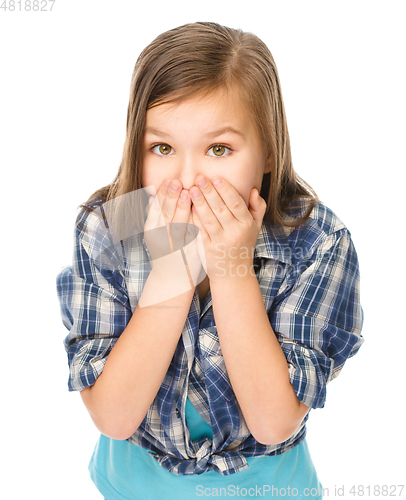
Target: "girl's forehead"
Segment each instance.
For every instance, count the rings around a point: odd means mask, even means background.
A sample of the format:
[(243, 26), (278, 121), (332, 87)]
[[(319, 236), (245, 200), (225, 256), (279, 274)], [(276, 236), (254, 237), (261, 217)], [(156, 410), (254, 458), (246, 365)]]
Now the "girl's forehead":
[(232, 122), (236, 125), (245, 126), (251, 125), (252, 119), (252, 114), (238, 93), (234, 91), (228, 91), (221, 90), (208, 94), (199, 94), (190, 96), (184, 99), (180, 99), (175, 101), (157, 105), (148, 110), (146, 116), (146, 128), (153, 127), (157, 123), (165, 122), (169, 125), (172, 123), (203, 121), (209, 124), (213, 124), (217, 122)]

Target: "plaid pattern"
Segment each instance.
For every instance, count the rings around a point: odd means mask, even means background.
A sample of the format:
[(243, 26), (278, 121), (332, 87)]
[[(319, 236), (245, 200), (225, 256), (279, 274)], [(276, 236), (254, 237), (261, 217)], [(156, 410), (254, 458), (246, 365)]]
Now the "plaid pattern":
[[(325, 406), (326, 384), (338, 375), (345, 361), (357, 352), (364, 340), (360, 333), (364, 316), (360, 305), (358, 259), (348, 230), (329, 208), (320, 203), (314, 208), (308, 221), (297, 229), (276, 228), (264, 223), (259, 234), (254, 254), (254, 266), (270, 322), (288, 362), (290, 379), (299, 400), (313, 409)], [(304, 440), (309, 413), (293, 436), (281, 444), (268, 446), (258, 443), (249, 432), (228, 378), (215, 325), (210, 291), (201, 310), (196, 290), (186, 322), (169, 368), (157, 395), (140, 426), (128, 441), (146, 449), (167, 470), (178, 475), (199, 474), (211, 470), (227, 475), (248, 468), (246, 457), (281, 454)], [(141, 233), (132, 236), (125, 241), (115, 241), (109, 230), (101, 200), (95, 200), (93, 213), (81, 212), (77, 219), (73, 265), (62, 269), (57, 278), (57, 290), (60, 301), (63, 323), (70, 332), (64, 341), (70, 369), (68, 386), (70, 391), (79, 391), (93, 384), (102, 371), (108, 354), (127, 324), (137, 304), (151, 267), (149, 253)], [(204, 437), (192, 442), (185, 419), (185, 407), (187, 396), (213, 431), (213, 440)], [(287, 217), (298, 217), (306, 207), (303, 199), (292, 206)]]

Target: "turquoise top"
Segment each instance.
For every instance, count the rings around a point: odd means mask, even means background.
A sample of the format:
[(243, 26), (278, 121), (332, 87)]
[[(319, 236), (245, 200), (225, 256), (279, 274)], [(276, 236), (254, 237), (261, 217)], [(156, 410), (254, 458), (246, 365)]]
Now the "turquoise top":
[[(177, 475), (167, 471), (144, 449), (124, 440), (114, 440), (101, 434), (89, 464), (91, 478), (102, 495), (108, 500), (133, 500), (150, 498), (156, 500), (189, 500), (196, 497), (219, 496), (238, 496), (274, 498), (280, 496), (318, 500), (322, 498), (322, 487), (319, 481), (305, 440), (290, 450), (279, 455), (263, 457), (247, 457), (249, 468), (234, 474), (224, 476), (217, 472), (210, 471), (200, 475)], [(192, 442), (203, 436), (213, 438), (212, 430), (187, 398), (185, 414)]]
[[(162, 467), (158, 463), (146, 450), (126, 441), (113, 440), (101, 434), (96, 446), (89, 467), (91, 478), (102, 495), (108, 500), (144, 500), (150, 498), (156, 500), (189, 500), (200, 497), (223, 496), (238, 496), (275, 498), (278, 494), (290, 498), (287, 493), (290, 487), (291, 497), (315, 500), (322, 499), (320, 484), (305, 440), (295, 447), (280, 455), (265, 457), (247, 457), (249, 468), (234, 474), (224, 476), (217, 472), (210, 471), (200, 475), (191, 475), (183, 476), (172, 474)], [(210, 436), (211, 429), (188, 400), (186, 407), (186, 417), (190, 430), (192, 441), (201, 435)]]

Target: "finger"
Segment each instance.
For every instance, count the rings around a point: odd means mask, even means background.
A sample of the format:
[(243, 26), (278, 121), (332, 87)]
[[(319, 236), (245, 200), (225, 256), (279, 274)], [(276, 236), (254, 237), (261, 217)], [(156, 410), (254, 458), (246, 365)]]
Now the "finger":
[(189, 244), (191, 242), (195, 240), (199, 232), (199, 229), (195, 223), (194, 223), (192, 211), (193, 210), (189, 209), (188, 221), (187, 222), (185, 237), (185, 246)]
[[(244, 223), (249, 222), (251, 218), (245, 201), (235, 188), (235, 187), (222, 177), (217, 176), (211, 180), (211, 184), (226, 205), (230, 213), (237, 221)], [(223, 218), (230, 218), (225, 210), (224, 212), (219, 214), (220, 222), (221, 222)]]
[(179, 197), (177, 201), (176, 210), (171, 222), (169, 224), (170, 234), (174, 250), (182, 248), (186, 243), (187, 238), (191, 242), (191, 236), (187, 234), (188, 228), (188, 222), (191, 215), (191, 202), (188, 190), (182, 189)]
[(147, 215), (144, 227), (145, 230), (150, 230), (164, 225), (164, 221), (160, 222), (161, 216), (161, 209), (158, 196), (151, 196), (148, 204), (147, 211)]
[(251, 191), (249, 199), (249, 205), (248, 209), (258, 228), (260, 228), (262, 224), (263, 218), (266, 211), (267, 206), (266, 202), (260, 195), (257, 189), (253, 188)]
[(208, 232), (203, 225), (196, 208), (193, 204), (192, 207), (192, 218), (193, 224), (197, 227), (202, 238), (203, 239), (209, 239), (210, 241), (210, 236)]
[(196, 228), (197, 225), (198, 233), (196, 239), (199, 257), (203, 267), (207, 274), (207, 265), (205, 256), (204, 245), (205, 243), (209, 243), (210, 239), (209, 235), (201, 223), (196, 208), (192, 205), (192, 222)]
[[(150, 214), (152, 211), (152, 224), (156, 225), (152, 227), (157, 227), (166, 226), (170, 246), (172, 253), (174, 250), (174, 245), (172, 241), (170, 229), (170, 224), (172, 221), (176, 208), (177, 200), (179, 196), (181, 188), (181, 184), (179, 180), (166, 179), (161, 184), (157, 192), (157, 196), (151, 206)], [(175, 245), (177, 249), (176, 242)]]
[(146, 208), (146, 214), (148, 215), (150, 209), (153, 201), (155, 197), (155, 195), (151, 195), (148, 200), (148, 202)]
[(150, 229), (164, 226), (165, 222), (162, 213), (162, 208), (166, 195), (167, 188), (165, 185), (166, 181), (169, 184), (170, 179), (163, 181), (156, 192), (156, 195), (149, 198), (148, 209), (147, 213), (146, 228)]
[[(231, 222), (235, 219), (233, 215), (230, 211), (227, 205), (216, 189), (210, 181), (207, 178), (198, 176), (196, 179), (196, 184), (199, 188), (203, 195), (206, 202), (220, 224), (223, 227)], [(198, 206), (202, 206), (200, 198), (197, 198), (195, 205)]]
[(198, 228), (193, 224), (193, 220), (191, 210), (189, 210), (189, 214), (186, 233), (185, 238), (184, 246), (182, 250), (188, 274), (190, 278), (191, 285), (193, 288), (197, 285), (199, 276), (200, 276), (201, 272), (202, 263), (200, 257), (198, 244), (199, 240), (198, 238), (199, 234)]
[(171, 221), (172, 222), (175, 212), (176, 212), (177, 204), (183, 186), (179, 179), (171, 179), (167, 186), (163, 182), (163, 187), (165, 190), (165, 197), (161, 206), (163, 218), (168, 225)]
[(224, 230), (218, 219), (212, 210), (200, 189), (196, 186), (193, 186), (190, 190), (194, 211), (194, 219), (197, 215), (197, 221), (200, 223), (199, 228), (202, 232), (205, 229), (211, 240)]
[(187, 223), (191, 214), (191, 201), (189, 191), (185, 189), (182, 189), (179, 197), (177, 201), (176, 210), (173, 217), (172, 222), (188, 224)]

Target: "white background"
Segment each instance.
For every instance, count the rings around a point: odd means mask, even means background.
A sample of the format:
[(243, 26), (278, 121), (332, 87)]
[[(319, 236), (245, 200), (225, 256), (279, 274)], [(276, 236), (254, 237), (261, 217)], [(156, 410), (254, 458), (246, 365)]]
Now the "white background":
[(358, 498), (348, 494), (351, 486), (405, 484), (404, 439), (405, 322), (404, 318), (405, 246), (403, 195), (405, 180), (405, 47), (403, 1), (249, 1), (242, 4), (234, 0), (196, 2), (56, 0), (52, 12), (0, 11), (1, 74), (0, 87), (0, 139), (2, 230), (1, 303), (2, 307), (1, 368), (2, 373), (1, 454), (3, 461), (2, 498), (24, 500), (28, 498), (94, 500), (101, 498), (88, 475), (87, 467), (98, 435), (77, 393), (67, 393), (67, 359), (62, 342), (67, 332), (61, 323), (54, 279), (61, 267), (71, 263), (73, 232), (77, 206), (114, 178), (121, 159), (131, 75), (138, 53), (161, 32), (188, 22), (213, 21), (257, 34), (270, 48), (278, 68), (286, 110), (295, 169), (350, 229), (360, 259), (365, 343), (358, 355), (348, 361), (341, 375), (329, 385), (326, 407), (311, 412), (307, 441), (320, 478), (332, 498), (336, 487), (345, 487), (345, 498)]

